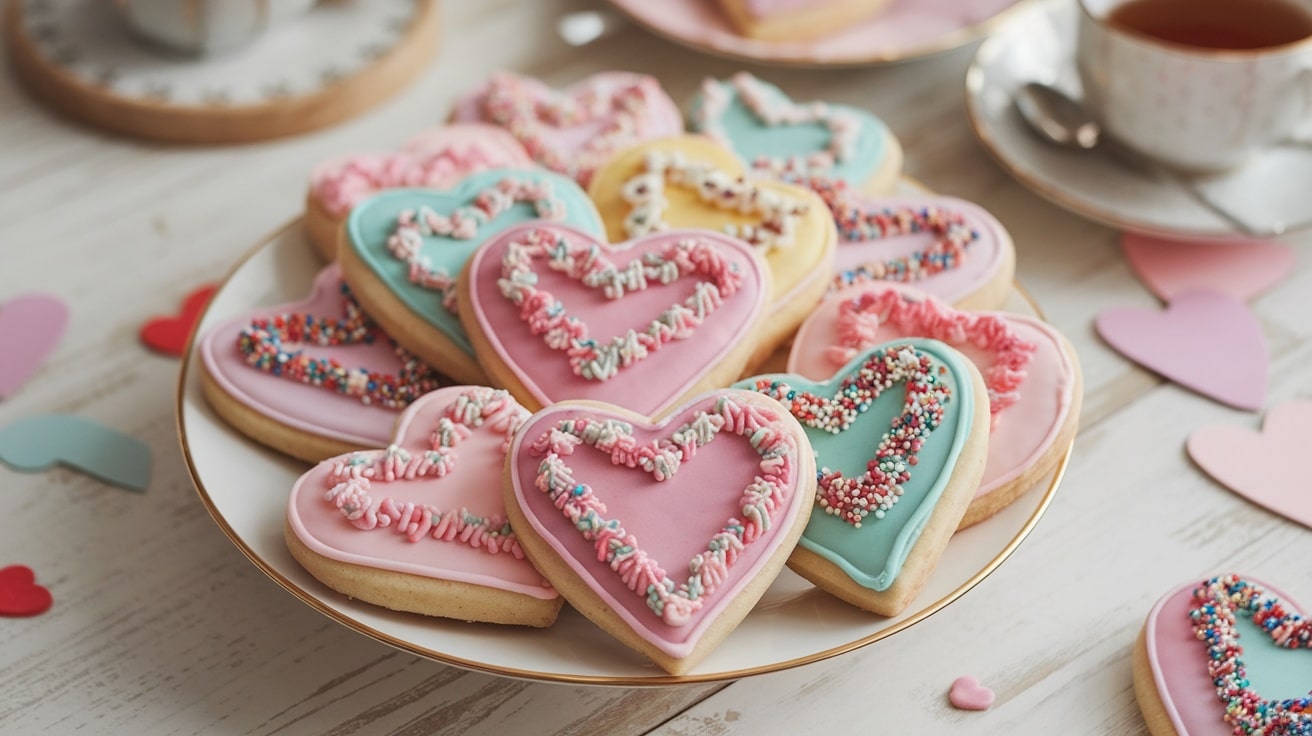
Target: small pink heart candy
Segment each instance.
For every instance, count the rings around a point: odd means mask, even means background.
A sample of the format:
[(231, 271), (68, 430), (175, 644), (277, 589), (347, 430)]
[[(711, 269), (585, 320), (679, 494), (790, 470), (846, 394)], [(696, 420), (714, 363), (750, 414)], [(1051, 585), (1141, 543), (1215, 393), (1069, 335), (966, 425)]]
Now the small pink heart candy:
[(966, 675), (956, 679), (953, 683), (949, 693), (949, 701), (956, 708), (963, 710), (986, 710), (994, 703), (995, 695), (992, 690), (981, 685), (975, 677)]

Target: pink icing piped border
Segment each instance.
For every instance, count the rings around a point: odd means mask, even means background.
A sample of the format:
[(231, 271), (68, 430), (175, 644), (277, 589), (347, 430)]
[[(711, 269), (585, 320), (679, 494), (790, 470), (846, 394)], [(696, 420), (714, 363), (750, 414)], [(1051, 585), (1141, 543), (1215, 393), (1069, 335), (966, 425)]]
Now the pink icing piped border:
[(310, 194), (333, 217), (344, 217), (352, 207), (378, 191), (391, 188), (410, 187), (449, 188), (471, 173), (494, 168), (533, 168), (535, 164), (515, 138), (496, 126), (473, 123), (444, 125), (416, 136), (396, 152), (353, 155), (330, 160), (316, 167), (310, 177)]

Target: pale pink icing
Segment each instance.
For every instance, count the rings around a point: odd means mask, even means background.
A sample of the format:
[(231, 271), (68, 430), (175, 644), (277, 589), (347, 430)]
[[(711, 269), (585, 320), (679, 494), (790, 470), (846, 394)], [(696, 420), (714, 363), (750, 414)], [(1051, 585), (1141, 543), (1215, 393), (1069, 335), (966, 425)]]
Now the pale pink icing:
[[(543, 405), (567, 398), (584, 398), (610, 402), (646, 414), (654, 414), (676, 401), (743, 339), (747, 339), (766, 306), (765, 267), (745, 243), (710, 231), (668, 231), (611, 247), (580, 231), (562, 226), (531, 223), (501, 233), (476, 252), (467, 265), (474, 319), (500, 360), (513, 370), (528, 392)], [(521, 309), (505, 296), (500, 283), (507, 254), (537, 230), (559, 234), (573, 243), (595, 245), (605, 259), (621, 269), (649, 253), (658, 253), (687, 238), (712, 246), (738, 271), (739, 282), (734, 293), (723, 297), (717, 308), (683, 338), (671, 340), (643, 359), (619, 370), (609, 380), (589, 380), (578, 375), (566, 354), (549, 346), (542, 335), (532, 333)], [(621, 299), (609, 299), (602, 289), (589, 286), (538, 261), (533, 269), (537, 276), (536, 289), (548, 292), (563, 303), (567, 312), (586, 324), (590, 336), (604, 343), (631, 330), (642, 331), (672, 305), (691, 298), (703, 278), (689, 276), (664, 285), (652, 281), (646, 288), (625, 293)]]
[[(951, 304), (957, 303), (980, 290), (994, 280), (1006, 261), (1010, 246), (1010, 237), (994, 216), (976, 204), (955, 198), (934, 196), (930, 197), (900, 197), (860, 198), (863, 205), (874, 209), (935, 206), (962, 214), (966, 225), (978, 232), (979, 238), (969, 245), (962, 264), (954, 268), (916, 281), (916, 287)], [(840, 239), (835, 258), (835, 272), (841, 273), (869, 262), (903, 258), (926, 248), (934, 242), (934, 236), (928, 233), (915, 234), (862, 242), (847, 242)]]
[[(1033, 345), (1035, 349), (1024, 369), (1023, 379), (1016, 388), (1018, 394), (999, 416), (990, 434), (988, 460), (976, 497), (983, 496), (1015, 480), (1052, 445), (1071, 410), (1074, 390), (1075, 365), (1063, 347), (1060, 334), (1046, 323), (1029, 316), (997, 312), (978, 313), (1003, 319), (1013, 338)], [(866, 292), (879, 293), (888, 290), (920, 301), (929, 297), (915, 289), (899, 284), (877, 283), (854, 287), (829, 295), (798, 329), (789, 357), (787, 371), (814, 380), (828, 380), (842, 365), (834, 363), (831, 348), (847, 342), (839, 332), (841, 304)], [(948, 321), (922, 326), (908, 320), (899, 323), (883, 323), (863, 336), (862, 342), (870, 346), (906, 337), (926, 337), (943, 340), (964, 354), (987, 376), (994, 369), (997, 341), (1012, 339), (998, 332), (983, 343), (951, 338)], [(956, 311), (942, 304), (932, 314), (949, 314)], [(919, 316), (919, 310), (905, 310), (903, 317)]]
[(470, 173), (495, 168), (533, 168), (533, 161), (513, 136), (495, 126), (472, 123), (446, 125), (425, 132), (411, 139), (400, 150), (390, 153), (374, 153), (342, 157), (323, 163), (311, 173), (310, 192), (324, 208), (335, 217), (344, 217), (355, 204), (383, 189), (405, 187), (449, 188)]
[[(1180, 736), (1231, 736), (1234, 729), (1223, 721), (1224, 708), (1205, 667), (1206, 645), (1197, 639), (1189, 611), (1193, 609), (1193, 592), (1200, 583), (1195, 582), (1180, 587), (1157, 602), (1150, 612), (1145, 625), (1145, 643), (1155, 685), (1171, 724)], [(1301, 610), (1295, 600), (1274, 587), (1246, 576), (1239, 576), (1262, 586), (1267, 595), (1279, 598), (1291, 609)]]
[[(797, 472), (789, 473), (788, 502), (756, 542), (745, 545), (700, 609), (689, 612), (686, 624), (668, 625), (648, 607), (645, 597), (636, 595), (624, 580), (599, 559), (594, 547), (535, 485), (542, 457), (530, 448), (563, 421), (581, 419), (600, 424), (612, 419), (630, 424), (635, 445), (645, 445), (666, 438), (701, 412), (715, 414), (718, 399), (725, 396), (740, 407), (750, 407), (769, 424), (770, 435), (787, 438), (788, 452), (771, 465), (799, 468), (799, 448), (808, 447), (799, 425), (776, 405), (751, 392), (724, 389), (698, 397), (655, 425), (590, 406), (561, 403), (535, 414), (517, 434), (512, 450), (512, 491), (534, 531), (581, 577), (634, 632), (674, 658), (687, 657), (706, 630), (762, 568), (798, 515), (809, 511), (812, 496), (800, 490), (806, 482)], [(613, 464), (611, 453), (581, 444), (567, 459), (575, 481), (589, 486), (607, 509), (607, 517), (618, 520), (628, 534), (642, 541), (642, 551), (678, 580), (686, 575), (687, 563), (705, 552), (709, 539), (721, 532), (726, 519), (742, 517), (742, 492), (760, 475), (769, 472), (747, 438), (729, 434), (745, 431), (739, 410), (713, 443), (705, 445), (673, 475), (658, 482), (650, 471)]]
[[(495, 84), (513, 84), (526, 91), (534, 101), (547, 105), (572, 99), (594, 98), (602, 102), (587, 118), (570, 124), (559, 125), (539, 119), (521, 121), (524, 127), (532, 131), (537, 143), (523, 136), (520, 140), (539, 161), (559, 159), (581, 167), (579, 183), (586, 184), (593, 170), (610, 155), (639, 142), (682, 134), (683, 130), (682, 113), (653, 77), (627, 72), (601, 72), (587, 77), (559, 93), (537, 79), (512, 75), (496, 76), (478, 89), (457, 101), (451, 117), (452, 122), (491, 122), (486, 109), (488, 90)], [(622, 91), (630, 91), (639, 88), (645, 103), (645, 115), (639, 119), (606, 102)], [(611, 136), (603, 142), (604, 132), (617, 126), (627, 131), (622, 135)], [(585, 155), (589, 146), (603, 149)], [(592, 157), (596, 161), (582, 161)]]
[(452, 406), (471, 390), (492, 393), (491, 389), (455, 385), (432, 392), (410, 406), (398, 419), (394, 445), (408, 452), (413, 461), (395, 467), (396, 480), (375, 482), (368, 490), (372, 497), (368, 513), (351, 520), (328, 494), (337, 487), (342, 464), (349, 455), (327, 460), (301, 476), (293, 487), (287, 507), (287, 520), (298, 539), (314, 552), (334, 560), (385, 570), (487, 586), (550, 601), (558, 594), (520, 553), (516, 542), (493, 543), (454, 523), (455, 518), (447, 514), (438, 526), (425, 529), (423, 534), (399, 533), (392, 518), (385, 524), (369, 524), (366, 516), (428, 505), (446, 511), (464, 510), (483, 519), (505, 519), (505, 511), (500, 486), (508, 432), (528, 415), (503, 392), (498, 392), (504, 408), (480, 427), (471, 427), (467, 420), (449, 460), (449, 470), (422, 473), (413, 460), (434, 449), (434, 433), (441, 429), (441, 418), (454, 416)]
[(835, 0), (745, 0), (745, 6), (750, 13), (758, 17), (763, 17), (775, 14), (794, 12), (833, 4)]
[[(255, 318), (295, 312), (304, 312), (331, 319), (342, 317), (345, 308), (340, 267), (334, 264), (323, 269), (315, 279), (310, 296), (299, 302), (257, 309), (217, 325), (201, 338), (199, 345), (201, 359), (209, 375), (230, 397), (260, 414), (294, 429), (364, 447), (384, 444), (390, 436), (399, 412), (381, 406), (363, 404), (358, 398), (336, 393), (324, 388), (297, 383), (256, 369), (247, 364), (237, 348), (237, 337)], [(401, 362), (388, 340), (378, 340), (371, 344), (328, 346), (305, 345), (301, 347), (310, 357), (331, 359), (351, 368), (362, 368), (377, 373), (395, 375), (401, 370)]]

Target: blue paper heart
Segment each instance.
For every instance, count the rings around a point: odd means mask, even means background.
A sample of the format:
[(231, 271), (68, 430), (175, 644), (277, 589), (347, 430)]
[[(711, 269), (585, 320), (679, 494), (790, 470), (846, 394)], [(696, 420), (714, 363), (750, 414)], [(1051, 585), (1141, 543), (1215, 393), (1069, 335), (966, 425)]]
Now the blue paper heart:
[[(715, 85), (729, 99), (724, 111), (709, 127), (718, 127), (728, 140), (721, 140), (749, 165), (761, 157), (774, 158), (804, 157), (825, 150), (830, 144), (831, 134), (827, 125), (820, 122), (768, 125), (743, 100), (733, 81), (707, 80), (706, 85)], [(856, 145), (850, 156), (822, 174), (828, 177), (841, 179), (859, 189), (872, 177), (892, 150), (890, 133), (885, 123), (870, 113), (855, 107), (826, 103), (829, 109), (848, 116), (857, 123)], [(760, 86), (765, 96), (782, 105), (793, 105), (793, 101), (777, 87), (753, 78), (750, 82)], [(707, 132), (701, 111), (706, 99), (704, 91), (694, 99), (691, 127), (698, 132)]]
[[(494, 169), (470, 175), (454, 188), (443, 191), (424, 189), (392, 189), (367, 199), (352, 210), (347, 223), (348, 242), (355, 253), (413, 313), (444, 334), (469, 355), (473, 356), (473, 348), (457, 316), (443, 306), (443, 292), (421, 287), (410, 282), (406, 264), (392, 255), (387, 248), (387, 240), (396, 228), (397, 216), (403, 211), (427, 207), (442, 215), (448, 215), (456, 209), (470, 205), (478, 193), (492, 188), (502, 179), (547, 183), (564, 208), (564, 218), (558, 221), (600, 237), (604, 235), (604, 227), (594, 205), (574, 181), (559, 174), (538, 170)], [(512, 226), (540, 218), (530, 203), (517, 203), (479, 228), (473, 238), (461, 239), (439, 236), (424, 236), (422, 250), (432, 268), (456, 277), (475, 250), (491, 236)]]
[[(860, 585), (880, 592), (892, 585), (930, 517), (971, 434), (976, 397), (967, 359), (940, 341), (911, 339), (875, 346), (857, 356), (832, 378), (818, 383), (790, 373), (761, 376), (741, 381), (733, 387), (772, 393), (759, 387), (763, 384), (776, 385), (783, 396), (790, 390), (828, 398), (836, 395), (845, 380), (858, 374), (870, 359), (896, 346), (909, 346), (931, 359), (937, 379), (951, 390), (951, 400), (945, 404), (942, 423), (925, 438), (908, 481), (902, 484), (903, 495), (879, 520), (869, 516), (859, 528), (826, 511), (817, 503), (813, 506), (811, 518), (799, 544), (836, 565)], [(802, 424), (816, 454), (817, 468), (827, 467), (850, 478), (861, 475), (895, 416), (901, 415), (906, 392), (901, 384), (883, 390), (864, 413), (859, 413), (847, 429), (834, 433)]]
[(135, 438), (91, 420), (73, 415), (51, 414), (26, 417), (0, 430), (0, 461), (22, 472), (34, 473), (43, 471), (57, 464), (65, 465), (109, 483), (133, 490), (144, 491), (149, 483), (152, 460), (149, 446)]

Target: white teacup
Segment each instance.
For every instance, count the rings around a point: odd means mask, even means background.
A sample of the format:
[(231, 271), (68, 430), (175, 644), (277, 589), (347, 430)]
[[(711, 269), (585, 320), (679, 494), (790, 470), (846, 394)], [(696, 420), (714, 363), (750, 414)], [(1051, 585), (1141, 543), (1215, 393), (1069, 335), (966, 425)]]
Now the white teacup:
[(225, 51), (245, 44), (274, 26), (307, 11), (318, 0), (114, 0), (121, 12), (135, 32), (146, 39), (174, 50), (190, 54), (204, 54)]
[[(1257, 151), (1289, 139), (1312, 111), (1312, 36), (1284, 45), (1249, 50), (1204, 48), (1174, 44), (1107, 24), (1109, 14), (1129, 0), (1080, 0), (1076, 61), (1088, 106), (1107, 133), (1141, 154), (1177, 169), (1201, 172), (1220, 172), (1243, 164)], [(1288, 0), (1311, 15), (1312, 0)]]

